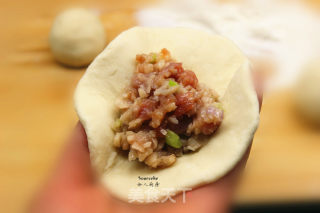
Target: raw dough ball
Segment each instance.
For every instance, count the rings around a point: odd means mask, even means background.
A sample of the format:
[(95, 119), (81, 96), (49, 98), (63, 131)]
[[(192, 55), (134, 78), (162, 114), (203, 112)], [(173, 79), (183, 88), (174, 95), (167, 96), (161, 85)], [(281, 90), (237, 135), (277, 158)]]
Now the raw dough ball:
[(52, 51), (57, 61), (61, 62), (63, 64), (74, 67), (78, 67), (85, 66), (91, 63), (94, 58), (104, 49), (106, 42), (106, 37), (104, 29), (102, 23), (96, 15), (85, 9), (79, 9), (71, 9), (64, 12), (57, 16), (52, 27), (49, 40)]
[(295, 89), (295, 99), (297, 107), (303, 116), (316, 124), (320, 124), (320, 59), (313, 61), (308, 64), (304, 67), (303, 71), (299, 77)]

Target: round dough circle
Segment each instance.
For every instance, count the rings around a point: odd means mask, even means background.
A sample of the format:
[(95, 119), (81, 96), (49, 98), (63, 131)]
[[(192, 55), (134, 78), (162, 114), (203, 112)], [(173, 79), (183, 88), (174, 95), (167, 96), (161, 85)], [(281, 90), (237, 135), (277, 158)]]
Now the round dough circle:
[[(122, 33), (114, 40), (107, 47), (94, 61), (88, 68), (78, 85), (75, 94), (75, 108), (87, 134), (91, 161), (93, 166), (100, 175), (102, 183), (116, 196), (127, 201), (131, 191), (136, 188), (140, 177), (157, 177), (160, 184), (157, 188), (160, 196), (165, 196), (165, 190), (170, 189), (172, 194), (180, 193), (181, 189), (192, 188), (215, 181), (232, 169), (243, 156), (251, 142), (259, 121), (259, 105), (251, 77), (250, 63), (240, 50), (230, 41), (224, 38), (196, 30), (180, 28), (151, 28), (135, 27)], [(167, 48), (178, 62), (182, 62), (185, 69), (190, 69), (195, 72), (200, 82), (215, 90), (220, 96), (225, 112), (223, 121), (217, 132), (210, 138), (208, 143), (197, 152), (180, 156), (172, 166), (162, 169), (151, 169), (141, 163), (128, 160), (127, 156), (119, 155), (112, 143), (114, 133), (111, 126), (117, 114), (114, 101), (122, 94), (123, 90), (129, 83), (136, 65), (135, 60), (136, 54), (160, 51), (163, 48)], [(142, 186), (137, 189), (146, 192), (149, 188)]]
[(299, 77), (295, 86), (295, 95), (294, 95), (297, 108), (299, 111), (305, 118), (314, 123), (320, 125), (320, 59), (309, 62), (302, 70), (302, 72)]
[(85, 66), (91, 63), (94, 58), (102, 51), (105, 46), (106, 42), (106, 37), (104, 29), (102, 24), (98, 17), (94, 14), (86, 9), (77, 8), (75, 9), (70, 9), (63, 12), (57, 16), (53, 24), (50, 35), (49, 41), (53, 54), (57, 61), (68, 66), (77, 67)]

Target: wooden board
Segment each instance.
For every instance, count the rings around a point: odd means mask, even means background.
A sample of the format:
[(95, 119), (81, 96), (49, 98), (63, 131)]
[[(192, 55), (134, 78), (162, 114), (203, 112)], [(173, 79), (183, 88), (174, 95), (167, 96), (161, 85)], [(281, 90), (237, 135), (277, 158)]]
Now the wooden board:
[(272, 202), (304, 200), (312, 199), (320, 201), (320, 157), (319, 153), (320, 147), (320, 130), (312, 127), (301, 118), (294, 107), (290, 90), (284, 90), (266, 96), (264, 101), (261, 114), (261, 123), (255, 136), (251, 151), (245, 172), (236, 197), (237, 202)]
[[(49, 30), (54, 17), (60, 10), (70, 6), (83, 5), (102, 12), (102, 19), (107, 32), (109, 41), (122, 31), (136, 24), (132, 14), (135, 10), (150, 1), (144, 0), (135, 1), (127, 0), (121, 0), (81, 1), (76, 4), (72, 1), (57, 0), (53, 1), (29, 0), (25, 1), (0, 0), (0, 17), (0, 110), (0, 200), (1, 212), (23, 212), (35, 191), (39, 189), (50, 172), (64, 145), (65, 139), (77, 121), (77, 117), (73, 109), (72, 94), (77, 82), (84, 73), (84, 69), (68, 69), (56, 63), (51, 54), (47, 42)], [(255, 139), (247, 170), (237, 197), (238, 202), (257, 201), (268, 199), (292, 198), (305, 199), (309, 197), (320, 199), (320, 174), (319, 170), (320, 156), (318, 152), (320, 145), (319, 135), (311, 133), (297, 122), (287, 110), (291, 103), (286, 92), (268, 96), (263, 107), (260, 127)]]

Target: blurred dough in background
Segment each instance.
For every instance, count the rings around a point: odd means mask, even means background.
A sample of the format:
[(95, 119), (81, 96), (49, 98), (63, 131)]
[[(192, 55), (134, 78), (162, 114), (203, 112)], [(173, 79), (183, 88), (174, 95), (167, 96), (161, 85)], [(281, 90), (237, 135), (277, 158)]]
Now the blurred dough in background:
[(52, 52), (57, 61), (65, 65), (73, 67), (80, 67), (85, 66), (91, 63), (94, 58), (103, 50), (106, 44), (106, 35), (102, 24), (97, 15), (89, 11), (89, 10), (78, 8), (67, 10), (58, 15), (55, 20), (52, 27), (49, 40)]
[(320, 58), (317, 59), (310, 62), (303, 68), (301, 73), (297, 80), (295, 87), (294, 99), (298, 110), (304, 117), (315, 124), (320, 125)]
[[(267, 90), (283, 88), (293, 83), (302, 66), (312, 57), (318, 53), (320, 49), (320, 16), (298, 0), (243, 0), (239, 1), (203, 0), (168, 0), (154, 7), (144, 8), (136, 13), (138, 23), (143, 26), (149, 26), (188, 27), (200, 29), (229, 38), (248, 56), (256, 67), (269, 77), (270, 81), (266, 82)], [(262, 68), (261, 65), (267, 65)]]

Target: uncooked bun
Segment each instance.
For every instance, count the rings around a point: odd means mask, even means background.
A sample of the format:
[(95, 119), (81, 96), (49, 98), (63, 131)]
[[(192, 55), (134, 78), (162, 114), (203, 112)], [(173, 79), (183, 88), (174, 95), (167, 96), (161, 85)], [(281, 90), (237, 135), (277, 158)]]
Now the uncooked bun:
[[(251, 143), (255, 131), (259, 121), (259, 105), (251, 77), (250, 63), (241, 51), (229, 40), (200, 31), (180, 28), (150, 28), (136, 27), (123, 32), (115, 39), (109, 45), (94, 61), (89, 67), (77, 87), (75, 95), (75, 104), (76, 110), (87, 134), (91, 160), (93, 167), (101, 174), (100, 179), (112, 194), (123, 200), (128, 201), (128, 196), (137, 186), (138, 177), (157, 177), (160, 184), (156, 189), (159, 194), (159, 200), (169, 192), (164, 190), (170, 189), (170, 195), (178, 193), (180, 189), (194, 188), (215, 181), (229, 172), (239, 162)], [(191, 154), (181, 156), (177, 162), (170, 167), (162, 169), (150, 169), (138, 162), (128, 161), (127, 157), (118, 153), (112, 143), (114, 135), (111, 126), (117, 114), (114, 102), (122, 93), (126, 86), (130, 84), (130, 80), (136, 67), (135, 60), (136, 54), (154, 52), (158, 51), (162, 48), (167, 48), (176, 60), (183, 63), (184, 67), (195, 72), (200, 82), (215, 90), (220, 95), (222, 104), (225, 110), (224, 119), (216, 134), (209, 138), (209, 142), (200, 150)], [(149, 186), (142, 186), (137, 189), (145, 191), (150, 190)]]
[(320, 59), (308, 63), (303, 69), (302, 72), (297, 81), (294, 94), (296, 105), (298, 109), (304, 117), (316, 124), (320, 124)]
[(78, 9), (71, 9), (64, 12), (57, 16), (54, 22), (51, 30), (49, 42), (50, 42), (51, 49), (57, 61), (68, 66), (77, 67), (85, 66), (91, 63), (94, 58), (104, 49), (106, 42), (106, 37), (104, 29), (102, 23), (96, 15), (85, 9), (76, 8)]

